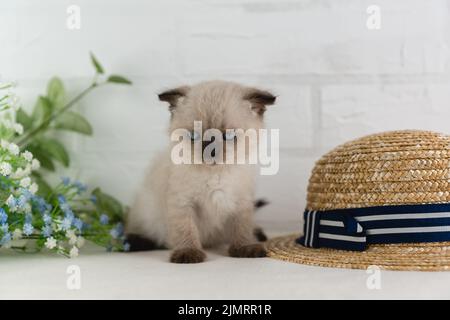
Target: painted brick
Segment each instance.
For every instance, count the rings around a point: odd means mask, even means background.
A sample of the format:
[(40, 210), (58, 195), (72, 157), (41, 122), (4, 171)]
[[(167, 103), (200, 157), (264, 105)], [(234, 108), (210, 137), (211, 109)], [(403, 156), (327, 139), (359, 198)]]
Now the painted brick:
[(331, 86), (323, 88), (321, 96), (322, 105), (321, 142), (322, 146), (329, 147), (363, 135), (381, 131), (403, 129), (415, 129), (434, 130), (448, 132), (449, 128), (446, 118), (442, 118), (443, 113), (432, 109), (441, 108), (446, 102), (442, 97), (444, 85), (440, 87), (440, 96), (438, 92), (438, 86), (431, 90), (426, 85), (416, 84), (403, 84), (401, 85), (365, 85)]

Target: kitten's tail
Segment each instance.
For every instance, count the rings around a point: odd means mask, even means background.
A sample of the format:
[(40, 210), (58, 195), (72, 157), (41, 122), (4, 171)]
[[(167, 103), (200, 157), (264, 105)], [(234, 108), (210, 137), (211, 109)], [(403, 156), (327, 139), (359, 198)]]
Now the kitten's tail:
[(263, 198), (259, 198), (261, 199), (257, 199), (254, 203), (255, 210), (256, 209), (258, 209), (265, 206), (270, 203), (265, 199)]
[[(257, 226), (256, 228), (255, 226), (253, 233), (257, 240), (257, 241), (262, 242), (263, 242), (267, 241), (268, 237), (267, 236), (262, 228)], [(259, 199), (258, 199), (254, 202), (254, 206), (256, 210), (269, 204), (269, 203), (266, 199), (262, 198), (261, 198)]]

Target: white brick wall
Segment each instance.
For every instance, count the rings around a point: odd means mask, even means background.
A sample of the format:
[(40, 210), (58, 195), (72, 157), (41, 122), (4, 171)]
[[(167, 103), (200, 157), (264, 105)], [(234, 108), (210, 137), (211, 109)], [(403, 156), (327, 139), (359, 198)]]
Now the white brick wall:
[[(92, 72), (88, 59), (88, 51), (93, 50), (108, 70), (126, 75), (134, 81), (132, 88), (118, 87), (102, 88), (85, 99), (78, 107), (91, 121), (95, 129), (95, 138), (68, 137), (76, 169), (71, 172), (93, 185), (100, 185), (126, 202), (130, 201), (149, 158), (164, 144), (168, 113), (163, 103), (158, 102), (155, 93), (171, 86), (203, 80), (221, 78), (272, 89), (279, 97), (278, 103), (267, 114), (267, 124), (273, 128), (280, 128), (281, 144), (281, 166), (278, 176), (259, 178), (259, 193), (273, 202), (259, 214), (259, 219), (278, 221), (297, 220), (304, 206), (307, 180), (315, 159), (334, 146), (347, 140), (378, 131), (405, 128), (430, 129), (450, 133), (450, 49), (450, 2), (443, 0), (382, 0), (374, 1), (352, 0), (126, 0), (43, 0), (39, 1), (1, 0), (0, 5), (0, 73), (5, 78), (18, 80), (25, 104), (30, 107), (35, 96), (44, 90), (46, 80), (56, 74), (62, 76), (73, 93), (87, 83)], [(66, 29), (66, 8), (70, 3), (81, 7), (82, 28), (76, 32)], [(367, 6), (375, 4), (381, 8), (381, 30), (367, 30)]]

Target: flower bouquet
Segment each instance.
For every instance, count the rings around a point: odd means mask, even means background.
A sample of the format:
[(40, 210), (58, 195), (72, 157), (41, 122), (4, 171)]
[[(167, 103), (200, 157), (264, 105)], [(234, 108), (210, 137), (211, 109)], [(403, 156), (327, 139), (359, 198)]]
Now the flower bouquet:
[[(37, 122), (35, 126), (31, 125), (30, 118), (19, 106), (19, 98), (13, 93), (14, 83), (0, 83), (0, 247), (13, 250), (37, 252), (44, 250), (51, 250), (68, 257), (76, 257), (87, 239), (110, 250), (126, 251), (130, 248), (124, 237), (122, 221), (123, 207), (119, 202), (97, 188), (88, 193), (88, 187), (65, 176), (55, 187), (51, 187), (44, 179), (41, 162), (45, 164), (45, 170), (55, 170), (54, 158), (68, 166), (68, 155), (61, 142), (53, 139), (53, 149), (47, 146), (48, 153), (43, 152), (43, 143), (50, 140), (45, 138), (46, 130), (54, 123), (61, 125), (62, 115), (71, 117), (72, 121), (66, 122), (66, 129), (87, 134), (91, 134), (90, 126), (87, 121), (74, 112), (67, 113), (68, 109), (90, 90), (100, 85), (97, 81), (98, 75), (103, 73), (103, 69), (95, 58), (91, 55), (92, 61), (96, 69), (96, 75), (92, 85), (73, 100), (54, 111), (41, 103), (52, 103), (51, 99), (40, 97), (38, 107), (47, 112)], [(131, 83), (125, 78), (118, 76), (110, 76), (106, 82)], [(62, 92), (62, 81), (53, 79), (48, 86), (57, 85), (57, 94)]]

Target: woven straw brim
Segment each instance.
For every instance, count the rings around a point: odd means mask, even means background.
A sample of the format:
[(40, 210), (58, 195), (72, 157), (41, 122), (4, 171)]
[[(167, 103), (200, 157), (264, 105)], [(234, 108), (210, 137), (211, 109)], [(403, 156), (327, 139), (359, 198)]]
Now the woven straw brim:
[(450, 270), (450, 242), (419, 243), (377, 245), (370, 245), (366, 251), (360, 252), (339, 250), (324, 248), (308, 248), (298, 244), (295, 241), (299, 234), (274, 238), (268, 241), (267, 248), (269, 257), (295, 263), (317, 266), (339, 268), (366, 269), (373, 264), (381, 269), (392, 270), (425, 271), (446, 271)]

